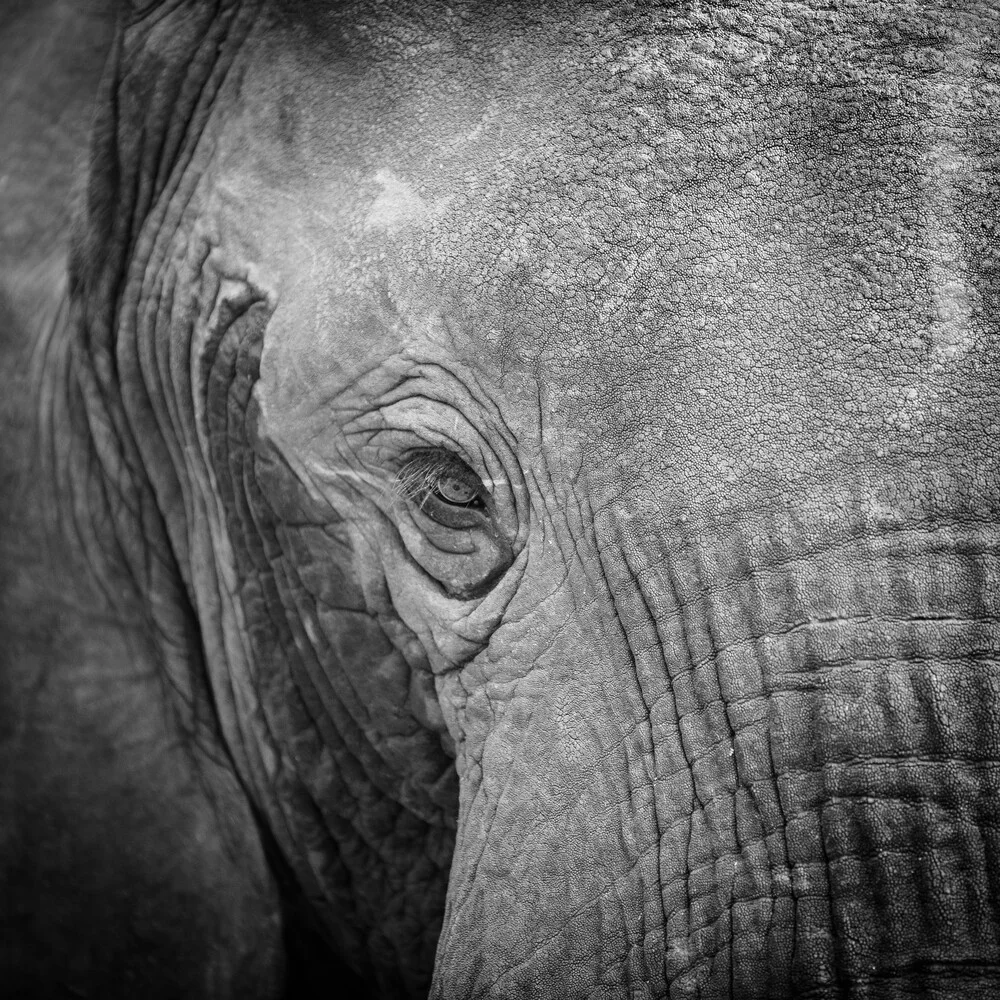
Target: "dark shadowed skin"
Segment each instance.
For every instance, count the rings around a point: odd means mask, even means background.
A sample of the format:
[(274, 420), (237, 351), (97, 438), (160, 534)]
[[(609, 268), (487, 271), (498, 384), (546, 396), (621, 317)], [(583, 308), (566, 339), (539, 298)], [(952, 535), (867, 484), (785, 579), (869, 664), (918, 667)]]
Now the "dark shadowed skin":
[[(348, 965), (373, 995), (440, 998), (993, 997), (1000, 991), (1000, 536), (1000, 271), (1000, 13), (992, 4), (834, 3), (496, 5), (171, 2), (123, 12), (116, 39), (95, 11), (91, 67), (64, 84), (78, 114), (21, 166), (24, 187), (0, 196), (23, 215), (22, 238), (4, 231), (5, 371), (18, 372), (4, 409), (3, 777), (6, 964), (26, 995), (263, 997), (337, 991)], [(87, 184), (70, 242), (62, 209), (89, 106), (97, 108)], [(30, 59), (8, 77), (42, 86)], [(23, 133), (4, 118), (4, 146), (23, 146)]]

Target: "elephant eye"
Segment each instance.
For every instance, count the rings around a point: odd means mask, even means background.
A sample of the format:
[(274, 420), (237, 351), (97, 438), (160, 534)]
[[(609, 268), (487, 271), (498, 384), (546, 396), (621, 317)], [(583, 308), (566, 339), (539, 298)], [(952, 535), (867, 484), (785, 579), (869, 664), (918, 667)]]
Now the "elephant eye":
[(434, 490), (438, 498), (451, 505), (464, 507), (477, 506), (482, 507), (483, 503), (476, 489), (468, 483), (451, 474), (447, 474), (441, 477), (436, 484)]
[(397, 505), (399, 534), (409, 553), (427, 574), (439, 582), (450, 597), (464, 601), (485, 595), (511, 564), (514, 552), (497, 518), (497, 504), (493, 495), (477, 474), (453, 452), (443, 448), (423, 448), (406, 453), (396, 476), (395, 490), (406, 502), (405, 506)]
[(481, 526), (488, 517), (486, 501), (489, 495), (487, 489), (473, 470), (453, 453), (437, 449), (422, 449), (411, 453), (397, 477), (397, 484), (401, 493), (431, 519), (444, 526), (457, 529)]

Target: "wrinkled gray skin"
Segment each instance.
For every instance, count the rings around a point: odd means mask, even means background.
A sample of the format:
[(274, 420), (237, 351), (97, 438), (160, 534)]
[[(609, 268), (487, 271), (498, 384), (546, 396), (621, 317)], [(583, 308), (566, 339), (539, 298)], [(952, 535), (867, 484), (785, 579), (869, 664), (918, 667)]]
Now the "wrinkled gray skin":
[(1000, 696), (998, 580), (1000, 14), (994, 5), (879, 2), (525, 6), (466, 3), (162, 3), (120, 13), (64, 1), (5, 8), (3, 31), (3, 572), (2, 813), (4, 983), (18, 996), (263, 997), (340, 991), (347, 964), (374, 995), (447, 998), (996, 996), (1000, 988)]

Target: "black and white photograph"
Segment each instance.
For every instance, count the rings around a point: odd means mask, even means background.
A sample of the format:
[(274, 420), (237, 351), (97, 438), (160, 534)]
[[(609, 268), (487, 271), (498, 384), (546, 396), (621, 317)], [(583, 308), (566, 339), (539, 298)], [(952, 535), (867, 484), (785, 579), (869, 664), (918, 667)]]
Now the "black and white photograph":
[(995, 1000), (1000, 999), (1000, 0), (0, 0), (0, 997), (18, 1000)]

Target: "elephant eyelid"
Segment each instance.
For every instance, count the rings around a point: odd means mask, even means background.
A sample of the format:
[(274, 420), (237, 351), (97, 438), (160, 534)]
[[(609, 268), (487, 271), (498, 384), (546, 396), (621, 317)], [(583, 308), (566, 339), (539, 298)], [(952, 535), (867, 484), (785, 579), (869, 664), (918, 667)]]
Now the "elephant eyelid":
[(448, 527), (471, 527), (480, 522), (486, 513), (490, 492), (476, 473), (456, 455), (442, 449), (420, 449), (409, 454), (396, 479), (396, 488), (401, 495), (418, 506), (426, 514), (434, 520)]

